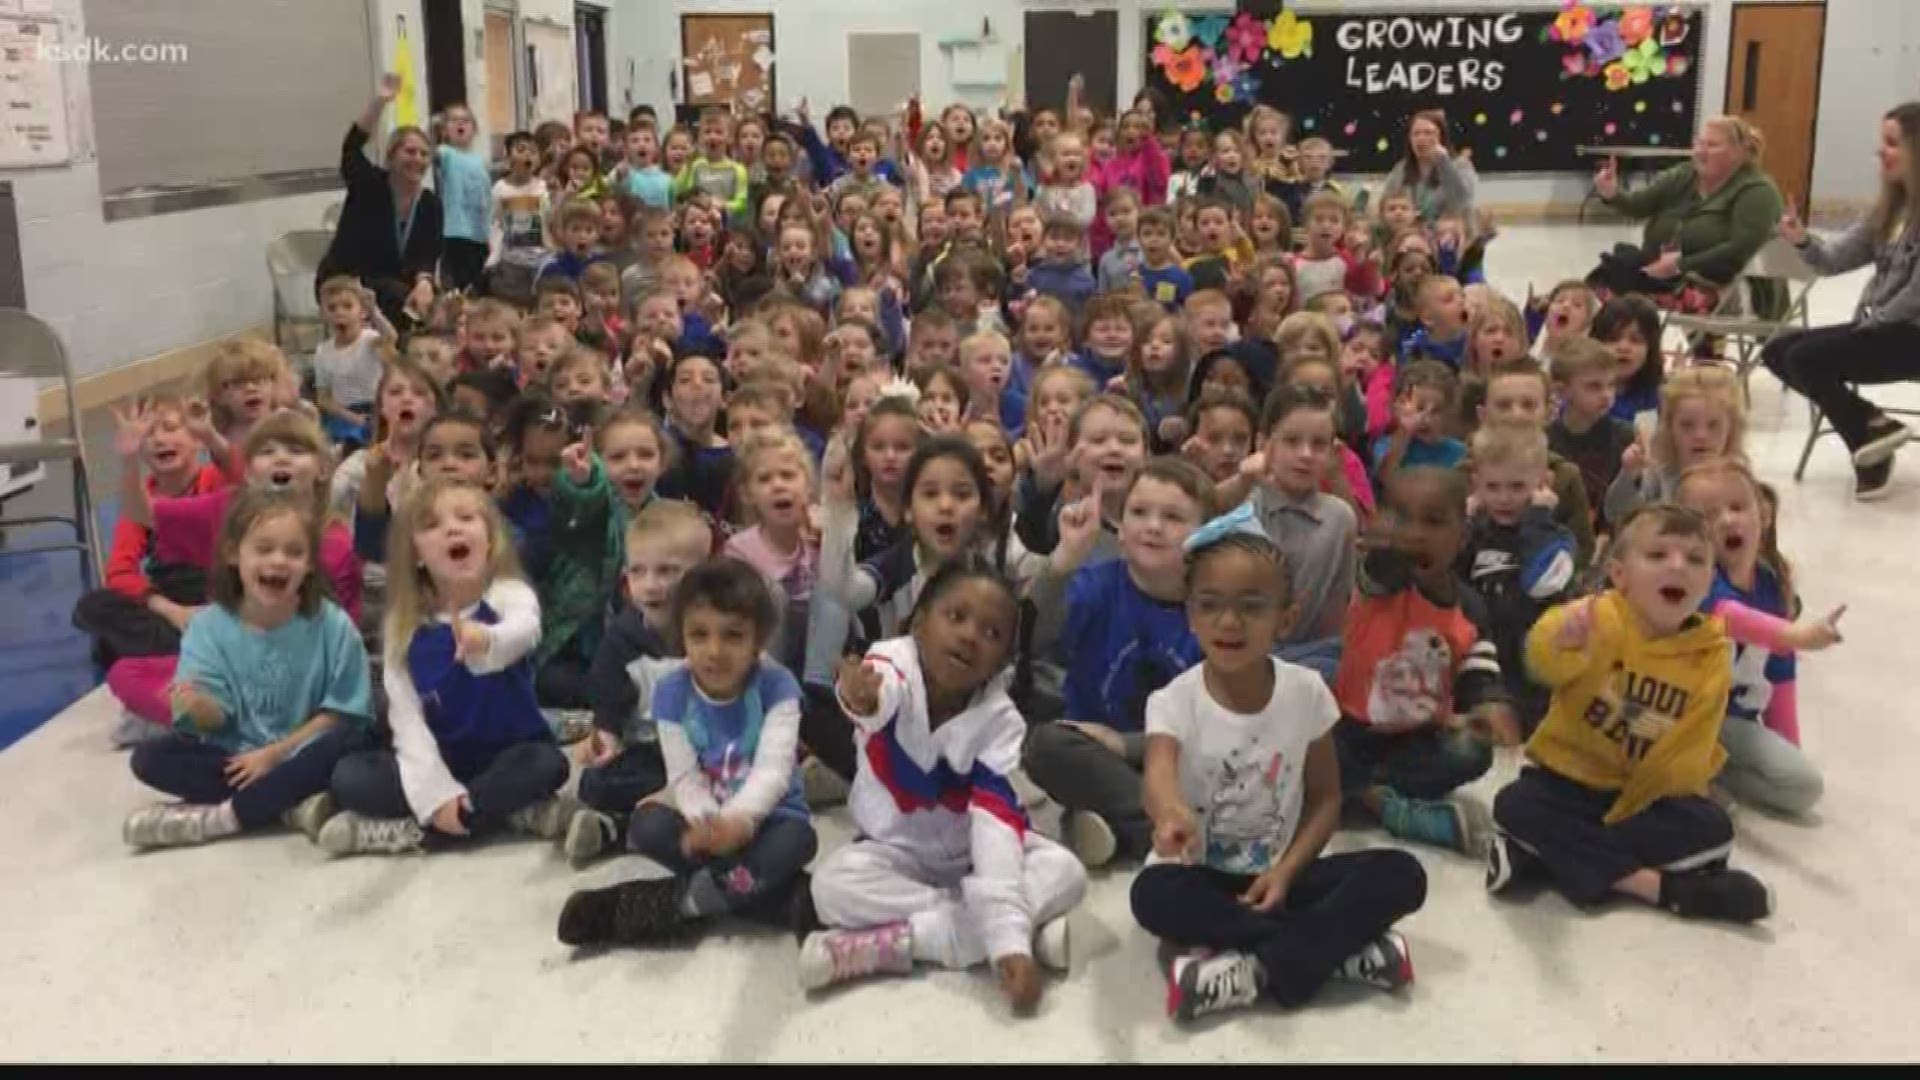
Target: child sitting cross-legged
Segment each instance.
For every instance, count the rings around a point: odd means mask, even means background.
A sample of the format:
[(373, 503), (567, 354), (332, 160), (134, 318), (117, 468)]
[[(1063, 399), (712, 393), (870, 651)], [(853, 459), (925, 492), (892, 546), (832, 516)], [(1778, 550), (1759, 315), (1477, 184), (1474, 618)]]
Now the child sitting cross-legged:
[(1185, 543), (1189, 623), (1205, 659), (1148, 698), (1145, 797), (1154, 822), (1153, 857), (1131, 886), (1132, 910), (1144, 928), (1188, 952), (1173, 961), (1168, 974), (1168, 1011), (1181, 1020), (1267, 998), (1287, 1006), (1303, 1004), (1333, 976), (1393, 991), (1414, 978), (1408, 943), (1391, 926), (1424, 903), (1426, 875), (1413, 856), (1397, 850), (1363, 850), (1321, 855), (1340, 820), (1340, 769), (1332, 735), (1340, 711), (1320, 676), (1269, 655), (1294, 615), (1285, 561), (1247, 505), (1196, 530)]
[(427, 480), (408, 498), (391, 526), (383, 678), (393, 747), (348, 755), (332, 771), (331, 789), (341, 809), (318, 833), (315, 841), (332, 855), (401, 853), (439, 848), (508, 829), (554, 839), (569, 819), (567, 804), (551, 797), (567, 779), (568, 764), (535, 700), (532, 650), (540, 635), (539, 599), (518, 574), (517, 559), (503, 519), (486, 491), (458, 480)]
[(1732, 644), (1721, 619), (1698, 613), (1712, 583), (1714, 559), (1709, 524), (1699, 513), (1663, 502), (1639, 509), (1621, 522), (1607, 559), (1608, 590), (1547, 612), (1527, 636), (1529, 668), (1552, 690), (1552, 707), (1527, 745), (1527, 767), (1494, 800), (1496, 832), (1487, 850), (1487, 891), (1502, 894), (1529, 878), (1550, 882), (1573, 903), (1590, 907), (1618, 894), (1686, 917), (1752, 923), (1773, 913), (1772, 891), (1752, 874), (1727, 867), (1734, 832), (1728, 814), (1707, 797), (1708, 786), (1727, 758), (1719, 740), (1732, 680)]
[(1065, 971), (1069, 958), (1066, 916), (1085, 893), (1085, 873), (1071, 853), (1034, 832), (1009, 779), (1018, 762), (1025, 725), (1007, 692), (1018, 627), (1018, 597), (1004, 578), (980, 563), (962, 559), (945, 565), (926, 585), (904, 635), (872, 645), (863, 660), (842, 665), (837, 682), (837, 701), (856, 727), (858, 769), (849, 804), (860, 839), (823, 859), (813, 879), (811, 897), (820, 921), (833, 929), (812, 933), (801, 944), (801, 983), (810, 990), (874, 973), (907, 974), (916, 960), (959, 969), (990, 961), (1015, 1012), (1033, 1012), (1042, 993), (1038, 964)]
[(1502, 683), (1498, 656), (1482, 603), (1458, 578), (1455, 570), (1465, 534), (1466, 478), (1454, 469), (1423, 467), (1399, 471), (1391, 480), (1347, 616), (1335, 693), (1344, 714), (1335, 735), (1348, 805), (1377, 817), (1393, 836), (1468, 852), (1475, 849), (1479, 822), (1469, 820), (1470, 807), (1447, 794), (1482, 775), (1493, 761), (1489, 742), (1517, 743), (1517, 726)]
[(660, 944), (687, 939), (721, 916), (746, 915), (787, 928), (795, 896), (806, 889), (805, 867), (817, 851), (817, 840), (794, 769), (800, 724), (800, 688), (787, 669), (761, 656), (780, 619), (776, 600), (761, 572), (743, 561), (722, 556), (688, 570), (673, 591), (671, 626), (687, 660), (657, 684), (649, 702), (669, 780), (662, 796), (646, 800), (634, 813), (627, 834), (628, 847), (672, 871), (670, 877), (633, 880), (610, 888), (577, 892), (568, 898), (558, 921), (559, 940), (573, 946)]

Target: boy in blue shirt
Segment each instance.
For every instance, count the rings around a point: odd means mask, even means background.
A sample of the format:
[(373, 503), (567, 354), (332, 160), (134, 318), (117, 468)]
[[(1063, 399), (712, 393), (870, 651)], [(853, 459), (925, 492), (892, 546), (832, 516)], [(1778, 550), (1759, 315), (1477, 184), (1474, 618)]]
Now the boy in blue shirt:
[(1077, 219), (1065, 214), (1048, 215), (1044, 223), (1041, 257), (1026, 268), (1026, 284), (1035, 293), (1059, 299), (1076, 319), (1095, 289), (1095, 280), (1084, 250), (1085, 229)]
[(625, 136), (626, 159), (616, 171), (616, 181), (630, 196), (651, 209), (665, 211), (671, 209), (673, 179), (659, 165), (660, 148), (657, 134), (651, 127), (630, 127)]
[(1422, 326), (1404, 343), (1402, 362), (1420, 359), (1439, 361), (1457, 373), (1461, 369), (1469, 340), (1467, 309), (1463, 290), (1457, 280), (1435, 273), (1422, 281), (1417, 294), (1417, 306)]
[(1141, 251), (1137, 274), (1146, 297), (1159, 303), (1169, 311), (1178, 312), (1195, 288), (1193, 278), (1183, 266), (1174, 245), (1175, 223), (1172, 211), (1164, 207), (1152, 207), (1141, 212), (1137, 228), (1138, 239)]
[(1382, 483), (1400, 467), (1433, 466), (1450, 469), (1458, 466), (1466, 456), (1465, 444), (1444, 434), (1447, 418), (1453, 415), (1458, 393), (1458, 379), (1452, 370), (1436, 360), (1416, 360), (1403, 367), (1396, 379), (1394, 430), (1373, 442), (1373, 457), (1376, 476)]

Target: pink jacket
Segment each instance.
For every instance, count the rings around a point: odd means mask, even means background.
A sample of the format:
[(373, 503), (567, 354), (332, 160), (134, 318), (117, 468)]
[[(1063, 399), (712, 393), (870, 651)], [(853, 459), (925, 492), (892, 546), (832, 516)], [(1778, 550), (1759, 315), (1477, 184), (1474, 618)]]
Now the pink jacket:
[[(1156, 139), (1149, 136), (1131, 153), (1116, 153), (1113, 157), (1090, 166), (1089, 179), (1095, 187), (1102, 209), (1109, 191), (1119, 187), (1132, 188), (1140, 197), (1143, 208), (1165, 204), (1171, 168), (1170, 161)], [(1106, 223), (1104, 212), (1098, 212), (1092, 225), (1089, 238), (1095, 263), (1112, 244), (1112, 235)]]

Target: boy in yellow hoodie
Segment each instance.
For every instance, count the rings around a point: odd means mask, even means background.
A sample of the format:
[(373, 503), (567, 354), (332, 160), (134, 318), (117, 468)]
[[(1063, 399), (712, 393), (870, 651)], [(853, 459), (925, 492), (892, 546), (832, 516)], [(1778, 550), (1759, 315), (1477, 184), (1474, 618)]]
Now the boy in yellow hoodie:
[(1718, 741), (1731, 683), (1731, 642), (1720, 618), (1698, 614), (1712, 581), (1714, 557), (1706, 520), (1693, 510), (1655, 503), (1623, 521), (1607, 566), (1611, 589), (1543, 614), (1527, 638), (1527, 660), (1534, 677), (1553, 691), (1549, 713), (1525, 747), (1530, 766), (1494, 800), (1496, 834), (1488, 850), (1487, 889), (1498, 894), (1527, 876), (1548, 877), (1575, 904), (1592, 905), (1619, 893), (1688, 917), (1751, 923), (1772, 913), (1772, 892), (1753, 875), (1725, 866), (1734, 834), (1729, 816), (1705, 795), (1726, 756)]

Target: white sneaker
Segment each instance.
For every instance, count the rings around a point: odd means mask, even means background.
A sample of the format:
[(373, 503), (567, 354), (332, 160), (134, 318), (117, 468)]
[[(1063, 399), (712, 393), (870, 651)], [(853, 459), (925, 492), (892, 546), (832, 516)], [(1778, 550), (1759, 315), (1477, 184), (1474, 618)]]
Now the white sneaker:
[(141, 743), (166, 737), (170, 732), (166, 727), (148, 721), (128, 711), (123, 711), (120, 719), (110, 736), (111, 745), (116, 749), (128, 749)]
[(238, 826), (224, 805), (172, 803), (154, 805), (136, 811), (127, 818), (123, 826), (123, 838), (128, 845), (138, 848), (152, 848), (197, 845), (238, 832)]
[(802, 986), (809, 991), (872, 974), (909, 974), (912, 968), (912, 935), (909, 923), (903, 921), (860, 930), (838, 929), (810, 933), (801, 945), (798, 969)]
[(580, 869), (595, 859), (618, 841), (618, 827), (612, 816), (592, 809), (579, 809), (574, 812), (569, 820), (562, 847), (573, 869)]
[(580, 804), (570, 796), (551, 796), (527, 805), (509, 815), (506, 826), (517, 833), (539, 839), (558, 840), (566, 835), (571, 821)]
[(1062, 817), (1062, 838), (1066, 845), (1089, 870), (1102, 867), (1113, 859), (1117, 851), (1117, 839), (1110, 825), (1098, 814), (1081, 810), (1067, 810)]
[(1210, 957), (1182, 956), (1174, 961), (1169, 971), (1167, 1005), (1168, 1014), (1177, 1020), (1191, 1020), (1211, 1012), (1249, 1006), (1258, 1001), (1265, 978), (1264, 971), (1256, 958), (1248, 953), (1224, 952)]
[(358, 854), (401, 854), (419, 851), (425, 836), (423, 828), (411, 818), (384, 819), (368, 817), (349, 810), (333, 815), (319, 831), (316, 840), (320, 847), (335, 856)]
[(1068, 920), (1065, 915), (1042, 924), (1035, 933), (1033, 944), (1033, 957), (1043, 967), (1063, 973), (1071, 971), (1071, 943)]
[(317, 842), (322, 828), (337, 812), (336, 803), (329, 792), (320, 792), (306, 799), (282, 815), (282, 821), (287, 827), (303, 834), (311, 841)]

